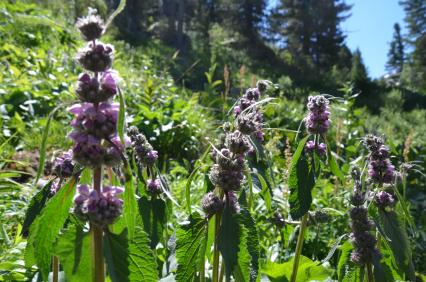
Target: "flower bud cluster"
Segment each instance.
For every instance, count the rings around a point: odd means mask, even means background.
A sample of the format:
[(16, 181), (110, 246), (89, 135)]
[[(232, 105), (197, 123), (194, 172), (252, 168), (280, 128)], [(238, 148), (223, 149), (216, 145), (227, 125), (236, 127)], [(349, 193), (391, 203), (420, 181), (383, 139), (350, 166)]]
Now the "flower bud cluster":
[(98, 226), (103, 227), (113, 223), (121, 214), (123, 205), (123, 201), (118, 196), (123, 192), (123, 188), (112, 186), (103, 186), (100, 192), (93, 189), (90, 189), (88, 185), (79, 185), (77, 188), (78, 192), (74, 199), (75, 206), (74, 209), (74, 213), (82, 220), (87, 221)]
[(235, 124), (237, 129), (244, 134), (248, 135), (252, 135), (258, 139), (258, 140), (263, 141), (264, 135), (262, 130), (263, 116), (257, 104), (258, 101), (261, 95), (266, 89), (266, 83), (260, 80), (257, 84), (256, 88), (251, 88), (247, 89), (246, 93), (240, 99), (237, 104), (234, 108), (235, 118), (236, 116)]
[(388, 192), (384, 191), (379, 191), (376, 195), (374, 199), (375, 203), (377, 207), (383, 210), (385, 210), (389, 208), (392, 208), (395, 204), (396, 203), (394, 195)]
[(54, 159), (52, 166), (52, 170), (53, 174), (61, 178), (67, 178), (72, 176), (75, 164), (73, 160), (73, 155), (72, 150), (67, 150), (69, 151), (64, 152), (59, 156)]
[(222, 211), (224, 206), (222, 199), (220, 199), (214, 192), (210, 192), (208, 193), (203, 196), (201, 205), (203, 210), (207, 217), (210, 217), (215, 214)]
[(372, 181), (377, 184), (381, 185), (385, 183), (392, 183), (394, 179), (395, 173), (395, 169), (389, 159), (390, 151), (388, 147), (384, 145), (384, 141), (382, 138), (372, 135), (367, 135), (363, 140), (364, 145), (366, 146), (370, 153), (369, 158), (368, 173)]
[(75, 130), (68, 136), (74, 141), (73, 150), (74, 159), (81, 164), (86, 166), (95, 167), (105, 164), (111, 166), (115, 165), (120, 162), (124, 146), (119, 140), (116, 134), (116, 130), (118, 117), (118, 104), (109, 101), (117, 92), (117, 85), (118, 77), (115, 71), (110, 69), (113, 59), (113, 46), (97, 41), (104, 32), (104, 23), (100, 17), (91, 12), (87, 17), (79, 19), (76, 24), (84, 40), (88, 41), (87, 46), (79, 50), (76, 59), (85, 70), (93, 72), (93, 75), (86, 72), (80, 74), (76, 88), (76, 92), (82, 103), (74, 105), (68, 109), (75, 117), (71, 124)]
[(327, 151), (326, 144), (324, 143), (315, 144), (315, 142), (311, 140), (309, 140), (305, 145), (305, 149), (304, 147), (305, 152), (311, 154), (315, 151), (316, 151), (319, 156), (325, 156)]
[(315, 96), (309, 96), (307, 106), (309, 111), (308, 115), (304, 119), (306, 128), (309, 134), (321, 134), (321, 135), (326, 133), (330, 125), (329, 114), (330, 116), (329, 105), (329, 100), (322, 95), (317, 95)]
[[(361, 266), (365, 265), (367, 263), (371, 262), (374, 254), (379, 253), (375, 246), (376, 244), (376, 240), (374, 236), (371, 232), (374, 226), (373, 222), (368, 217), (368, 210), (364, 207), (365, 197), (365, 193), (363, 193), (359, 185), (360, 179), (356, 177), (354, 191), (351, 201), (353, 206), (349, 213), (351, 221), (351, 227), (352, 231), (350, 235), (350, 239), (354, 247), (351, 256), (351, 261)], [(355, 168), (352, 174), (355, 176), (360, 176)]]
[(158, 158), (158, 151), (154, 150), (152, 146), (148, 141), (146, 137), (141, 133), (139, 131), (134, 125), (128, 129), (128, 135), (131, 141), (131, 146), (136, 154), (136, 158), (139, 164), (145, 166), (152, 166)]

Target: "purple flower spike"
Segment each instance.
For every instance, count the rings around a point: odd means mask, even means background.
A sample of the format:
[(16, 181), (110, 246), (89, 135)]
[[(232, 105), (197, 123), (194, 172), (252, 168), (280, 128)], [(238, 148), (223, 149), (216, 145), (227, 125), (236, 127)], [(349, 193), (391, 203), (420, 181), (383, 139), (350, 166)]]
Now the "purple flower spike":
[(389, 159), (390, 153), (389, 148), (382, 144), (385, 142), (382, 138), (375, 136), (371, 135), (367, 135), (363, 140), (364, 145), (366, 146), (370, 153), (369, 158), (368, 173), (373, 182), (380, 185), (383, 184), (389, 184), (394, 181), (395, 173), (395, 169)]
[(309, 134), (325, 134), (330, 126), (329, 115), (330, 115), (329, 108), (329, 103), (328, 99), (321, 95), (315, 96), (309, 96), (307, 106), (309, 111), (308, 115), (304, 119), (307, 130)]

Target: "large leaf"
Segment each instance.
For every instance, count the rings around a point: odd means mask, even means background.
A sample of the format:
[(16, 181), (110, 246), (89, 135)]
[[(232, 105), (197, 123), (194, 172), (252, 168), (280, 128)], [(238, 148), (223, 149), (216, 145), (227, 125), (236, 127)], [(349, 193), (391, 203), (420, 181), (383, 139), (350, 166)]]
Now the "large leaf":
[(141, 216), (145, 232), (148, 234), (151, 242), (151, 248), (154, 249), (161, 240), (166, 223), (167, 219), (166, 214), (166, 203), (161, 199), (156, 199), (152, 201), (148, 201), (147, 197), (143, 196), (138, 200), (139, 212)]
[[(373, 255), (372, 264), (374, 266), (373, 271), (373, 273), (375, 281), (386, 282), (391, 282), (395, 281), (400, 280), (393, 277), (394, 276), (392, 270), (391, 259), (387, 258), (386, 256), (382, 256), (378, 253), (374, 253)], [(398, 278), (400, 278), (399, 275)]]
[(220, 252), (222, 256), (225, 267), (225, 271), (227, 279), (229, 279), (234, 269), (238, 262), (238, 256), (240, 241), (241, 229), (238, 220), (238, 215), (233, 213), (232, 209), (227, 203), (222, 215), (222, 220), (220, 228), (219, 237), (219, 243), (218, 247)]
[(411, 247), (408, 238), (405, 225), (403, 221), (395, 211), (388, 211), (379, 210), (379, 217), (381, 228), (385, 234), (384, 239), (388, 238), (387, 242), (391, 249), (397, 265), (401, 273), (405, 273), (405, 278), (412, 281), (415, 281), (415, 275), (414, 268), (412, 260), (412, 256)]
[(72, 204), (72, 200), (75, 192), (76, 181), (77, 181), (76, 177), (72, 177), (55, 195), (47, 204), (40, 214), (32, 224), (30, 230), (30, 235), (28, 239), (27, 248), (29, 248), (29, 258), (33, 257), (35, 260), (43, 278), (46, 279), (50, 268), (51, 257), (55, 241), (68, 216)]
[[(239, 270), (246, 273), (245, 276), (249, 278), (245, 281), (255, 281), (257, 280), (259, 265), (259, 240), (255, 222), (250, 213), (245, 209), (241, 209), (238, 219), (243, 226), (242, 238), (240, 244), (240, 252), (238, 255), (238, 260)], [(249, 262), (245, 262), (246, 259)]]
[[(306, 257), (302, 256), (300, 258), (296, 281), (323, 281), (331, 276), (331, 271), (320, 265), (318, 265), (318, 262), (313, 261)], [(289, 261), (284, 263), (278, 264), (280, 263), (269, 262), (264, 265), (261, 270), (262, 273), (268, 276), (271, 281), (276, 282), (280, 281), (281, 282), (290, 281), (291, 274), (293, 267), (293, 263), (294, 257)]]
[(193, 281), (197, 273), (198, 272), (202, 273), (204, 268), (204, 261), (206, 253), (206, 249), (208, 238), (208, 222), (197, 213), (194, 213), (190, 215), (188, 223), (180, 226), (177, 230), (176, 235), (177, 239), (176, 246), (176, 254), (178, 265), (176, 276), (176, 281)]
[(90, 237), (88, 233), (83, 231), (82, 226), (70, 225), (59, 239), (55, 247), (55, 255), (58, 257), (66, 276), (67, 281), (73, 281), (77, 282), (82, 281), (90, 281), (92, 278), (91, 270)]
[(315, 173), (313, 168), (308, 162), (307, 158), (302, 154), (307, 138), (307, 137), (301, 140), (291, 162), (289, 179), (288, 181), (288, 185), (290, 189), (290, 198), (289, 196), (290, 212), (292, 219), (297, 219), (303, 216), (309, 209), (312, 202), (312, 197), (311, 193), (313, 188), (315, 184)]
[(25, 218), (22, 226), (21, 235), (27, 236), (29, 231), (30, 226), (38, 215), (39, 215), (48, 199), (52, 196), (51, 189), (52, 181), (49, 181), (31, 200), (25, 215)]
[(362, 281), (363, 277), (360, 272), (360, 268), (358, 267), (353, 263), (352, 263), (350, 259), (353, 248), (352, 244), (351, 244), (348, 239), (339, 249), (341, 250), (341, 254), (339, 258), (337, 269), (338, 281), (355, 282), (357, 282)]
[(157, 268), (155, 257), (149, 247), (149, 240), (147, 235), (140, 227), (136, 227), (135, 233), (132, 239), (128, 239), (127, 228), (119, 235), (107, 232), (104, 237), (104, 255), (106, 260), (108, 273), (112, 282), (141, 281), (158, 281)]
[(332, 152), (330, 149), (330, 145), (329, 147), (327, 143), (327, 148), (328, 162), (330, 170), (339, 180), (342, 183), (346, 182), (345, 181), (345, 177), (343, 173), (340, 169), (335, 158), (334, 157)]

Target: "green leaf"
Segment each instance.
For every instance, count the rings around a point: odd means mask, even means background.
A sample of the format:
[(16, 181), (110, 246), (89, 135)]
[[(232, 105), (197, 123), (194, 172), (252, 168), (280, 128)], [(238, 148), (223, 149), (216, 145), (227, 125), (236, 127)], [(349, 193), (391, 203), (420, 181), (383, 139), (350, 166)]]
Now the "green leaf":
[(73, 281), (77, 282), (82, 281), (90, 281), (92, 278), (92, 273), (90, 247), (90, 238), (89, 233), (83, 231), (82, 226), (70, 225), (59, 238), (55, 248), (55, 255), (58, 257), (66, 276), (67, 281)]
[(351, 253), (353, 249), (353, 248), (352, 244), (348, 241), (346, 241), (339, 249), (341, 250), (341, 254), (339, 258), (337, 269), (338, 281), (342, 281), (344, 277), (348, 276), (347, 275), (354, 267), (353, 263), (350, 260)]
[[(72, 200), (76, 189), (75, 189), (77, 178), (74, 176), (57, 192), (47, 204), (40, 214), (33, 223), (30, 228), (30, 235), (28, 239), (27, 247), (31, 253), (33, 251), (33, 256), (41, 273), (43, 278), (46, 279), (50, 268), (51, 257), (55, 241), (68, 216), (72, 204)], [(31, 254), (29, 254), (29, 258), (31, 258)]]
[(176, 276), (176, 281), (193, 281), (197, 273), (201, 271), (204, 267), (204, 263), (208, 238), (208, 222), (197, 213), (192, 213), (189, 218), (189, 222), (179, 227), (176, 232), (176, 236), (177, 240), (176, 245), (176, 254), (178, 265)]
[[(299, 266), (297, 274), (297, 281), (323, 281), (331, 276), (331, 271), (322, 266), (318, 265), (317, 266), (318, 262), (310, 260), (309, 258), (302, 256), (300, 258)], [(283, 281), (290, 281), (291, 274), (293, 266), (293, 262), (294, 258), (289, 261), (281, 264), (272, 262), (268, 262), (261, 268), (261, 272), (269, 277), (273, 282)]]
[(385, 260), (381, 260), (381, 258), (380, 254), (374, 252), (372, 260), (372, 265), (374, 266), (373, 271), (374, 279), (375, 281), (386, 282), (392, 282), (397, 280), (393, 278), (392, 272), (388, 265), (387, 265)]
[(194, 178), (197, 174), (197, 172), (200, 168), (200, 166), (198, 166), (192, 171), (186, 183), (185, 195), (187, 208), (189, 214), (193, 213), (192, 212), (191, 209), (191, 192), (190, 190), (192, 182)]
[(258, 178), (262, 188), (260, 194), (262, 197), (269, 212), (272, 208), (271, 203), (271, 193), (269, 188), (265, 180), (261, 174), (257, 173), (256, 174), (257, 178)]
[(144, 196), (138, 200), (139, 212), (141, 216), (145, 232), (148, 234), (151, 242), (151, 249), (155, 249), (158, 243), (161, 241), (164, 229), (167, 221), (166, 208), (166, 203), (161, 199), (157, 199), (150, 201)]
[(341, 183), (344, 183), (345, 181), (345, 177), (343, 173), (340, 169), (335, 158), (334, 157), (330, 149), (330, 147), (327, 143), (327, 151), (328, 161), (330, 169), (331, 172), (338, 178)]
[(238, 262), (238, 256), (240, 240), (241, 231), (240, 226), (238, 222), (237, 215), (233, 213), (232, 209), (227, 202), (222, 215), (222, 220), (219, 235), (219, 241), (218, 248), (223, 258), (223, 261), (225, 265), (225, 271), (227, 279), (229, 279), (234, 269)]
[[(125, 144), (124, 136), (125, 122), (125, 101), (123, 93), (121, 91), (120, 87), (118, 87), (119, 99), (119, 110), (117, 124), (117, 132), (119, 137), (122, 144)], [(121, 1), (124, 2), (126, 1)]]
[(338, 238), (336, 239), (331, 248), (329, 252), (326, 257), (321, 261), (321, 265), (322, 264), (330, 260), (333, 255), (337, 249), (342, 239), (348, 235), (349, 234), (343, 234)]
[(405, 278), (412, 281), (415, 281), (415, 273), (413, 264), (412, 259), (412, 255), (411, 248), (407, 234), (405, 225), (403, 221), (395, 211), (388, 211), (379, 210), (379, 217), (380, 225), (382, 229), (385, 234), (385, 238), (395, 258), (397, 266), (401, 272), (405, 274)]
[(313, 167), (309, 165), (308, 161), (305, 156), (301, 156), (301, 150), (303, 150), (302, 144), (306, 143), (306, 138), (301, 141), (295, 154), (293, 157), (290, 172), (288, 183), (290, 190), (289, 205), (290, 203), (290, 214), (293, 219), (297, 219), (303, 216), (309, 209), (311, 205), (312, 201), (312, 190), (315, 185), (315, 176)]
[(238, 216), (239, 222), (243, 225), (241, 238), (239, 247), (238, 260), (238, 266), (234, 272), (235, 279), (239, 281), (238, 277), (245, 278), (244, 281), (255, 281), (257, 280), (259, 265), (259, 240), (255, 222), (250, 213), (245, 209), (241, 209), (240, 213)]
[(154, 254), (152, 252), (149, 247), (149, 240), (147, 234), (143, 231), (141, 227), (136, 227), (135, 234), (132, 239), (128, 239), (127, 228), (119, 235), (107, 232), (104, 236), (104, 245), (103, 249), (107, 265), (107, 270), (112, 282), (141, 281), (158, 281), (157, 266)]
[(133, 183), (133, 178), (132, 173), (129, 166), (127, 162), (125, 162), (123, 167), (125, 178), (124, 204), (123, 211), (123, 215), (125, 219), (127, 225), (129, 238), (132, 239), (134, 235), (135, 229), (137, 210), (137, 203), (135, 195), (135, 191)]
[(24, 218), (25, 218), (22, 226), (21, 235), (27, 236), (29, 231), (30, 226), (38, 215), (39, 215), (48, 199), (52, 196), (50, 188), (51, 188), (52, 182), (53, 181), (49, 181), (36, 195), (32, 197)]

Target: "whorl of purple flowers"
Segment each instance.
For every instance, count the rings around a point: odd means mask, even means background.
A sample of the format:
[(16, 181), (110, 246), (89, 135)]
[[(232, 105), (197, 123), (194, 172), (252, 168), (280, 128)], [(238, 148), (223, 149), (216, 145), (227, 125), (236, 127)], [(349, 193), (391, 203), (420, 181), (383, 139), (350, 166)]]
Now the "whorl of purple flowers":
[(136, 154), (136, 158), (139, 164), (143, 166), (152, 166), (158, 158), (158, 151), (154, 150), (152, 146), (148, 141), (146, 137), (141, 133), (139, 131), (134, 125), (128, 129), (128, 135), (131, 142), (131, 146)]
[(210, 217), (215, 214), (223, 210), (224, 205), (223, 201), (213, 192), (208, 192), (210, 193), (205, 194), (203, 198), (202, 199), (202, 203), (201, 205), (204, 212), (207, 217)]
[(363, 140), (364, 145), (366, 146), (370, 153), (369, 158), (368, 173), (372, 181), (377, 184), (381, 185), (387, 183), (392, 183), (394, 179), (395, 173), (395, 169), (389, 159), (390, 151), (388, 147), (384, 145), (384, 141), (382, 138), (372, 135), (367, 135)]
[(262, 124), (263, 120), (262, 114), (256, 103), (259, 99), (262, 92), (266, 90), (266, 84), (263, 82), (258, 82), (257, 87), (248, 89), (244, 95), (239, 101), (237, 106), (234, 107), (235, 118), (235, 131), (227, 131), (224, 142), (221, 149), (214, 149), (213, 154), (214, 163), (210, 170), (209, 177), (213, 184), (224, 192), (227, 201), (235, 212), (239, 212), (237, 197), (234, 192), (239, 191), (243, 182), (244, 178), (245, 158), (249, 152), (253, 151), (250, 141), (251, 136), (261, 141), (263, 140)]
[(396, 202), (395, 199), (394, 195), (391, 194), (391, 193), (384, 191), (379, 191), (376, 195), (374, 199), (377, 207), (383, 210), (385, 210), (394, 206)]
[(371, 232), (374, 226), (373, 222), (368, 217), (368, 211), (364, 206), (365, 198), (365, 194), (362, 189), (359, 170), (356, 168), (351, 172), (355, 182), (354, 188), (354, 192), (352, 196), (351, 202), (353, 206), (349, 213), (351, 221), (351, 227), (352, 231), (350, 235), (350, 239), (354, 247), (351, 256), (351, 261), (361, 266), (372, 261), (373, 255), (378, 254), (378, 251), (375, 246), (376, 244), (376, 240), (374, 236)]
[(52, 166), (52, 173), (60, 178), (67, 178), (72, 176), (75, 165), (75, 164), (73, 160), (73, 155), (72, 150), (69, 150), (63, 153), (54, 159)]
[(100, 192), (93, 189), (90, 189), (88, 185), (79, 185), (77, 188), (78, 192), (74, 199), (75, 206), (74, 209), (74, 213), (81, 219), (89, 222), (98, 226), (103, 227), (113, 223), (121, 214), (123, 205), (123, 201), (118, 197), (123, 191), (123, 189), (115, 186), (103, 186)]
[(326, 133), (330, 125), (329, 114), (330, 116), (329, 105), (329, 100), (322, 95), (317, 95), (315, 96), (309, 96), (307, 106), (309, 111), (308, 115), (304, 119), (306, 128), (309, 134), (321, 134), (321, 135)]
[(310, 140), (305, 144), (305, 148), (304, 148), (306, 153), (313, 153), (315, 150), (315, 148), (317, 153), (320, 157), (321, 156), (325, 155), (327, 150), (326, 145), (325, 143), (319, 143), (317, 146), (314, 141)]

